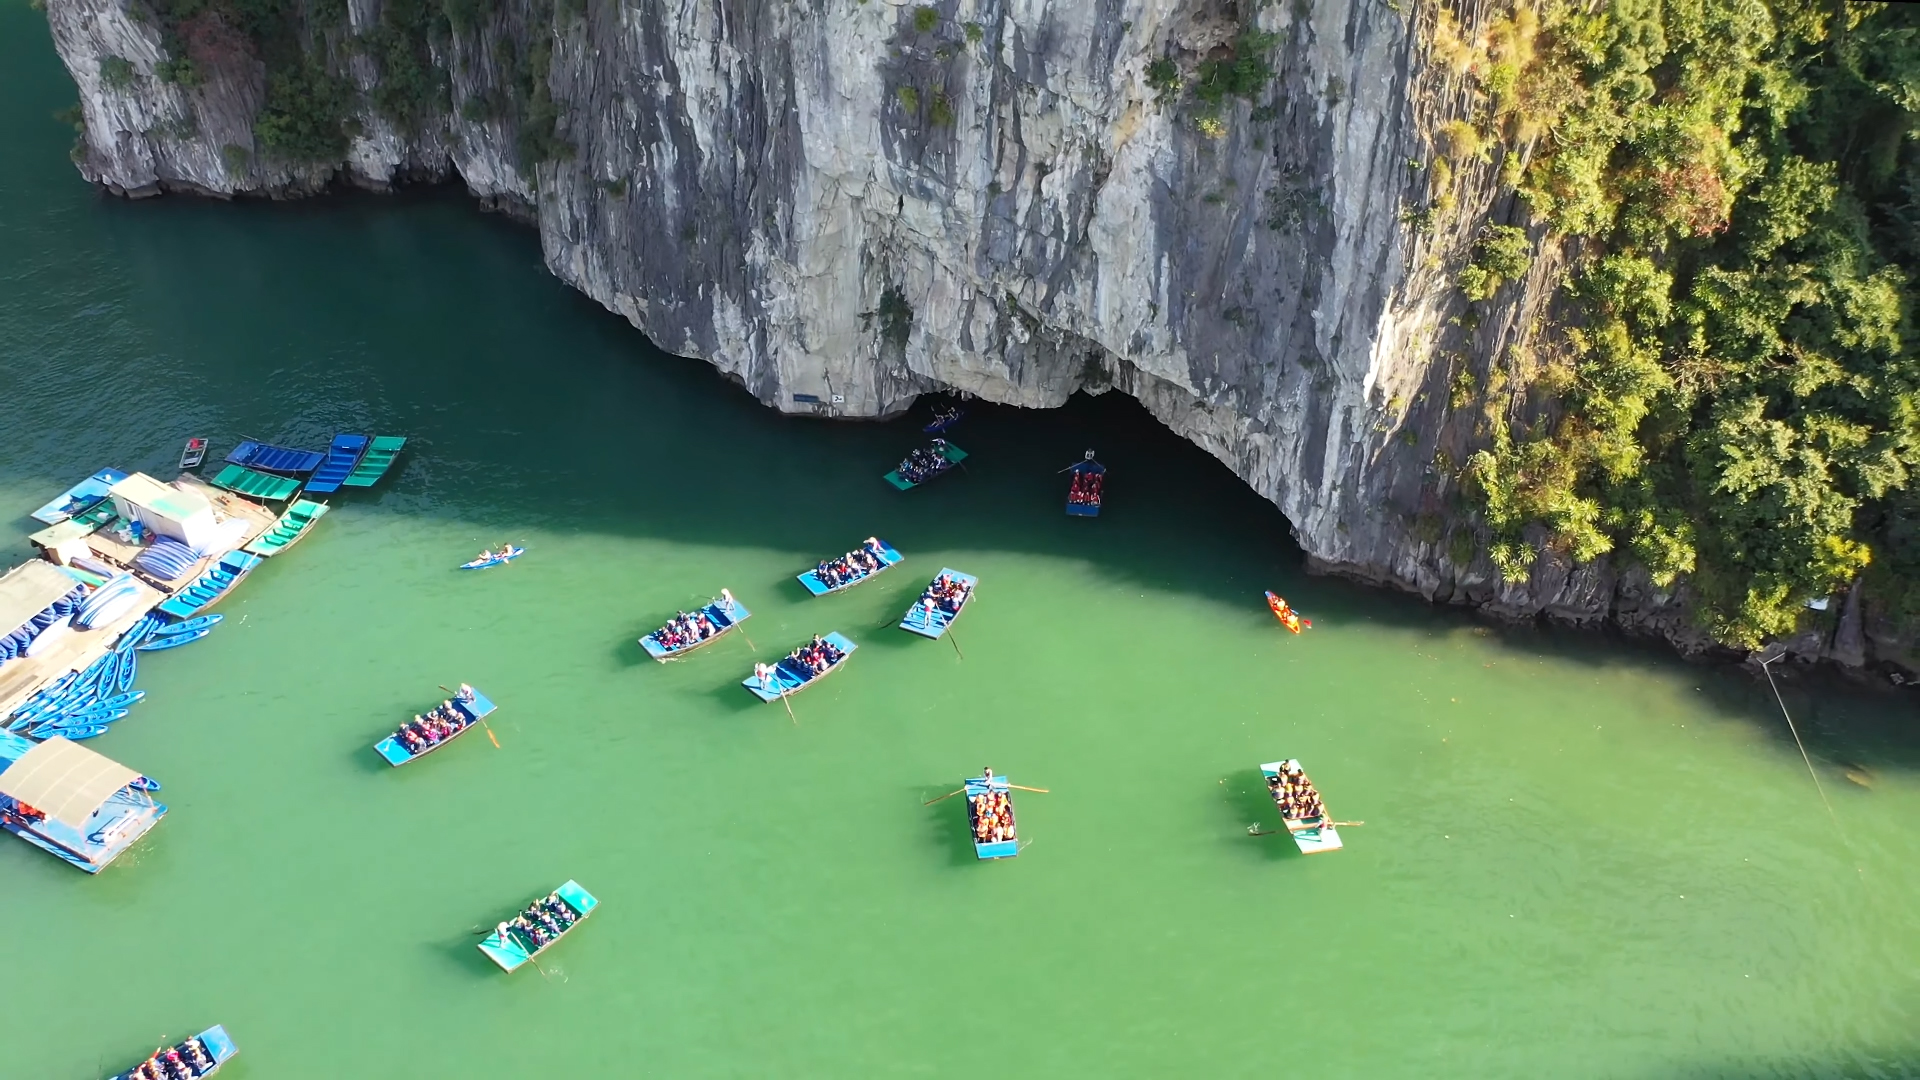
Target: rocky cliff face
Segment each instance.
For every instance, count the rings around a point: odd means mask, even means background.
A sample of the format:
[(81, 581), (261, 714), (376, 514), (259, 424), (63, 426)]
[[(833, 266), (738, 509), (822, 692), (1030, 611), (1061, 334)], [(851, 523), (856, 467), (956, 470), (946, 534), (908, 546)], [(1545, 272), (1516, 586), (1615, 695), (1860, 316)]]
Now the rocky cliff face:
[[(305, 194), (338, 179), (371, 186), (457, 175), (480, 197), (538, 222), (549, 268), (674, 351), (707, 359), (775, 409), (851, 418), (898, 414), (921, 393), (948, 388), (1031, 407), (1056, 406), (1077, 390), (1128, 392), (1282, 508), (1316, 566), (1508, 613), (1622, 622), (1688, 642), (1683, 602), (1601, 562), (1574, 569), (1546, 554), (1528, 585), (1504, 585), (1481, 554), (1453, 475), (1477, 435), (1460, 375), (1487, 387), (1552, 300), (1562, 263), (1553, 248), (1468, 327), (1452, 277), (1480, 220), (1514, 217), (1488, 165), (1457, 166), (1444, 191), (1429, 191), (1430, 132), (1471, 105), (1465, 90), (1420, 63), (1418, 11), (1387, 0), (947, 0), (923, 7), (878, 0), (561, 0), (497, 0), (430, 38), (450, 90), (436, 114), (402, 128), (362, 101), (345, 159), (316, 165), (277, 164), (254, 140), (267, 79), (262, 62), (214, 18), (180, 38), (201, 75), (193, 88), (159, 78), (168, 39), (140, 0), (47, 0), (56, 42), (80, 89), (87, 129), (75, 158), (86, 177), (119, 193)], [(350, 0), (340, 26), (303, 25), (303, 49), (368, 92), (383, 71), (354, 41), (380, 25), (383, 0)], [(529, 54), (551, 48), (541, 83), (557, 117), (547, 161), (525, 161), (525, 111), (494, 108)], [(1272, 77), (1211, 111), (1190, 90), (1203, 64), (1244, 54), (1248, 28), (1277, 35), (1263, 52)], [(1163, 96), (1149, 78), (1164, 56), (1189, 87)]]

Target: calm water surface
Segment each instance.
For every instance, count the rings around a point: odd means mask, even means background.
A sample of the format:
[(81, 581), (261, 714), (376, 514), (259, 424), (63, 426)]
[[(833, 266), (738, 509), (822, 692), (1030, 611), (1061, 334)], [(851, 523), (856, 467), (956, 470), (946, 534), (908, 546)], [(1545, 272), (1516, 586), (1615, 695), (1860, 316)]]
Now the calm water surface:
[[(17, 562), (31, 509), (100, 464), (163, 472), (188, 434), (320, 444), (337, 428), (413, 437), (389, 484), (343, 497), (312, 539), (252, 576), (209, 641), (141, 665), (147, 703), (93, 746), (162, 780), (173, 813), (129, 856), (95, 879), (12, 839), (0, 844), (0, 901), (10, 927), (0, 965), (0, 1076), (89, 1078), (130, 1064), (156, 1043), (223, 1021), (243, 1047), (232, 1078), (976, 1076), (989, 1058), (1011, 1076), (1628, 1077), (1913, 1076), (1920, 1070), (1920, 744), (1910, 699), (1800, 681), (1787, 688), (1840, 828), (1830, 822), (1764, 684), (1592, 636), (1498, 630), (1398, 597), (1304, 576), (1282, 518), (1217, 465), (1114, 397), (1045, 414), (979, 410), (958, 433), (970, 470), (904, 496), (878, 478), (915, 441), (914, 425), (825, 425), (775, 417), (696, 362), (673, 358), (543, 273), (534, 235), (446, 197), (348, 197), (293, 205), (102, 201), (75, 177), (53, 111), (73, 99), (38, 15), (14, 2), (0, 12), (0, 547)], [(536, 970), (503, 976), (476, 952), (472, 932), (572, 876), (605, 906)], [(1341, 854), (1309, 860), (1245, 827), (1272, 819), (1253, 766), (1289, 754), (1304, 758), (1339, 816), (1365, 820)], [(459, 679), (499, 700), (498, 749), (476, 736), (402, 772), (384, 767), (369, 745)], [(921, 807), (985, 763), (1052, 794), (1019, 796), (1026, 853), (1008, 864), (974, 862), (959, 800)], [(753, 662), (835, 628), (864, 646), (842, 674), (793, 701), (797, 724), (736, 686)], [(748, 633), (666, 668), (643, 660), (634, 638), (724, 584), (756, 610)], [(983, 577), (956, 648), (884, 629), (943, 564)], [(908, 553), (903, 569), (846, 595), (809, 601), (790, 575), (874, 532)], [(1091, 444), (1113, 468), (1109, 512), (1095, 523), (1064, 518), (1059, 469)], [(451, 567), (505, 537), (530, 548), (512, 568), (471, 576)], [(1316, 621), (1299, 639), (1280, 632), (1260, 601), (1272, 586)]]

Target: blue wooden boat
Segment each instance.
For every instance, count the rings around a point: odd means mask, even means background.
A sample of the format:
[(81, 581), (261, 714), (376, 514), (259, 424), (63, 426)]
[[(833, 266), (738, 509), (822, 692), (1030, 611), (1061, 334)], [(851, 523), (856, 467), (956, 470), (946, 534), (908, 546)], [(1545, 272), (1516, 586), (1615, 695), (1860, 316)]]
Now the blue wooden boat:
[(159, 611), (175, 618), (183, 620), (196, 616), (231, 592), (249, 573), (263, 561), (261, 557), (244, 551), (231, 551), (224, 555), (197, 580), (158, 606)]
[(903, 460), (901, 466), (882, 477), (889, 483), (901, 491), (912, 489), (950, 471), (968, 456), (967, 452), (937, 437), (926, 450), (933, 461), (932, 467), (915, 474), (911, 468), (913, 457)]
[(69, 488), (58, 497), (32, 513), (32, 517), (46, 524), (57, 524), (87, 511), (106, 499), (111, 488), (128, 477), (126, 472), (112, 468), (104, 468)]
[(210, 613), (197, 616), (178, 623), (162, 623), (155, 628), (151, 636), (157, 638), (188, 633), (204, 629), (209, 631), (225, 617), (220, 613)]
[(1097, 517), (1101, 510), (1106, 467), (1094, 460), (1094, 451), (1087, 450), (1083, 461), (1073, 465), (1067, 471), (1072, 474), (1065, 510), (1069, 516)]
[(959, 422), (965, 415), (965, 410), (958, 407), (952, 407), (945, 410), (936, 410), (932, 420), (923, 427), (923, 432), (929, 434), (940, 434), (949, 430)]
[(829, 564), (842, 562), (863, 549), (882, 563), (879, 567), (861, 572), (830, 587), (820, 576), (817, 567), (797, 575), (797, 579), (812, 596), (821, 596), (851, 588), (904, 561), (904, 556), (887, 542), (870, 537), (868, 542), (851, 552), (834, 560)]
[(453, 710), (462, 717), (454, 732), (414, 753), (399, 736), (398, 731), (374, 745), (374, 749), (393, 766), (397, 767), (419, 759), (443, 747), (478, 726), (480, 720), (496, 711), (497, 706), (483, 694), (470, 686), (462, 688), (472, 693), (471, 701), (462, 700), (458, 695), (451, 699)]
[(1322, 802), (1320, 815), (1300, 816), (1297, 810), (1283, 794), (1280, 782), (1284, 775), (1296, 776), (1310, 790), (1314, 790), (1299, 761), (1294, 758), (1283, 761), (1263, 763), (1260, 768), (1283, 821), (1295, 844), (1302, 853), (1309, 854), (1340, 850), (1342, 845), (1336, 825)]
[(305, 490), (309, 493), (335, 493), (353, 472), (370, 441), (369, 436), (356, 434), (338, 434), (332, 440), (325, 458), (306, 483)]
[[(504, 971), (510, 973), (537, 957), (580, 926), (597, 908), (599, 900), (571, 879), (554, 891), (574, 917), (557, 935), (550, 936), (544, 943), (536, 944), (533, 938), (522, 929), (507, 924), (505, 931), (497, 927), (476, 947)], [(527, 917), (525, 913), (548, 899), (543, 897), (527, 907), (514, 921)]]
[[(971, 602), (978, 580), (976, 576), (949, 568), (943, 568), (908, 611), (899, 624), (899, 628), (935, 640), (941, 638)], [(957, 607), (950, 611), (935, 597), (943, 581), (955, 583), (965, 588)]]
[(857, 644), (837, 632), (831, 632), (822, 639), (841, 652), (840, 658), (822, 672), (815, 673), (799, 663), (794, 657), (809, 645), (804, 645), (772, 666), (767, 681), (751, 674), (741, 684), (763, 702), (773, 702), (811, 686), (843, 666), (857, 648)]
[(169, 1071), (168, 1062), (175, 1061), (185, 1073), (196, 1079), (212, 1075), (237, 1054), (237, 1048), (222, 1025), (215, 1026), (190, 1039), (160, 1051), (134, 1068), (114, 1076), (109, 1080), (142, 1080), (142, 1075), (172, 1077), (181, 1075), (181, 1071)]
[(1008, 777), (990, 775), (985, 776), (966, 779), (964, 787), (970, 832), (978, 858), (983, 860), (1013, 857), (1020, 853), (1011, 794), (1012, 786)]
[(327, 456), (319, 452), (278, 446), (253, 440), (245, 440), (224, 458), (229, 463), (256, 470), (298, 476), (313, 472)]
[(158, 651), (178, 647), (201, 639), (212, 633), (209, 627), (189, 632), (157, 636), (142, 644), (135, 647), (137, 651)]
[(752, 615), (751, 611), (723, 590), (723, 595), (701, 608), (698, 613), (704, 613), (716, 628), (714, 634), (695, 642), (673, 647), (664, 645), (659, 636), (663, 631), (656, 631), (639, 639), (639, 643), (649, 656), (660, 662), (679, 657), (712, 643), (736, 628)]
[(524, 548), (508, 544), (502, 552), (489, 558), (477, 558), (461, 565), (459, 568), (465, 570), (478, 570), (503, 565), (517, 558), (525, 552)]

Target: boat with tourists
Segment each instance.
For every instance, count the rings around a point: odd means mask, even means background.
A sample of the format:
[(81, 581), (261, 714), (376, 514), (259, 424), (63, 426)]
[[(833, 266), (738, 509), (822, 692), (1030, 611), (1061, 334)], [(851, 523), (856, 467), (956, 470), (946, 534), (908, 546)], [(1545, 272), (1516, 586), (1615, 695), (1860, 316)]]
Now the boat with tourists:
[(374, 746), (376, 751), (394, 767), (405, 765), (439, 749), (471, 730), (498, 708), (492, 701), (468, 684), (462, 683), (455, 694), (427, 713), (416, 715)]
[(833, 560), (823, 560), (814, 568), (795, 576), (811, 595), (817, 597), (851, 588), (904, 561), (904, 556), (890, 544), (870, 536), (857, 548)]
[(1336, 823), (1325, 808), (1320, 795), (1298, 760), (1288, 759), (1283, 761), (1263, 763), (1260, 768), (1271, 796), (1292, 839), (1302, 853), (1311, 854), (1338, 850), (1343, 846)]
[(459, 568), (465, 570), (480, 570), (503, 565), (516, 559), (525, 553), (525, 548), (506, 543), (498, 553), (487, 548), (474, 559), (462, 564)]
[(884, 479), (898, 489), (903, 491), (912, 489), (950, 471), (968, 456), (967, 452), (953, 445), (943, 438), (935, 438), (929, 446), (911, 452), (896, 469), (886, 474)]
[(957, 406), (950, 406), (943, 408), (936, 408), (930, 422), (923, 426), (923, 432), (929, 434), (941, 434), (949, 430), (959, 422), (965, 415), (965, 410)]
[(964, 786), (970, 831), (977, 858), (983, 860), (1014, 857), (1019, 853), (1017, 826), (1011, 795), (1014, 788), (1008, 777), (996, 776), (990, 768), (985, 768), (982, 776), (966, 779)]
[(585, 921), (598, 906), (598, 899), (570, 879), (546, 896), (536, 899), (511, 920), (502, 921), (478, 945), (479, 950), (504, 971), (510, 973), (536, 958)]
[(303, 498), (294, 501), (267, 531), (247, 544), (242, 550), (265, 557), (270, 557), (290, 548), (307, 535), (315, 524), (330, 510), (326, 503), (311, 501)]
[(713, 643), (745, 621), (753, 613), (734, 598), (728, 589), (723, 588), (719, 597), (690, 613), (682, 611), (660, 628), (639, 639), (639, 643), (647, 654), (657, 661), (664, 662)]
[(1085, 453), (1084, 459), (1068, 468), (1070, 474), (1070, 484), (1065, 506), (1066, 515), (1073, 516), (1098, 517), (1102, 507), (1104, 480), (1106, 467), (1095, 460), (1093, 450), (1089, 449)]
[(1265, 594), (1270, 609), (1283, 626), (1296, 635), (1301, 633), (1303, 629), (1312, 627), (1311, 621), (1304, 618), (1281, 597), (1269, 590)]
[(977, 576), (950, 568), (943, 568), (929, 584), (898, 624), (899, 628), (935, 640), (944, 636), (972, 599), (978, 580)]
[(145, 1061), (131, 1069), (113, 1076), (108, 1080), (196, 1080), (213, 1074), (237, 1054), (237, 1047), (222, 1025), (216, 1025), (174, 1046), (157, 1049)]
[(836, 631), (822, 637), (818, 635), (772, 665), (761, 663), (755, 665), (754, 673), (742, 681), (742, 685), (762, 701), (769, 703), (791, 695), (811, 686), (841, 667), (859, 646)]

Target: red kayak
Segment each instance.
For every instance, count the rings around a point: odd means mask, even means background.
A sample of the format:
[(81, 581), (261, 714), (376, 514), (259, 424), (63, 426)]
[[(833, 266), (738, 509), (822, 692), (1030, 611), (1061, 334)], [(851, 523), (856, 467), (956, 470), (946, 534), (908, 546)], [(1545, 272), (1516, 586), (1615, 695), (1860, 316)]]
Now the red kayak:
[(1271, 591), (1265, 593), (1270, 608), (1283, 625), (1295, 634), (1300, 634), (1303, 628), (1311, 628), (1311, 621), (1303, 618), (1283, 599)]

